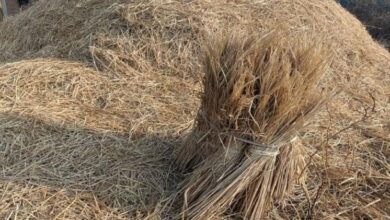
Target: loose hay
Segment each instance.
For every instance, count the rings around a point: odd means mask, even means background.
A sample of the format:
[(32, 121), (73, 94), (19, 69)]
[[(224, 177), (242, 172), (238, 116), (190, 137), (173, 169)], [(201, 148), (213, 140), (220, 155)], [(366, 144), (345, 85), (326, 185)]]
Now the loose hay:
[[(11, 112), (22, 117), (33, 117), (51, 124), (61, 125), (70, 128), (84, 128), (102, 132), (110, 132), (134, 135), (143, 134), (147, 132), (170, 135), (175, 131), (182, 129), (183, 123), (192, 119), (190, 114), (196, 104), (187, 101), (195, 96), (188, 83), (172, 77), (159, 75), (151, 76), (135, 76), (128, 80), (113, 78), (98, 72), (78, 62), (54, 59), (36, 59), (10, 63), (0, 66), (0, 89), (2, 97), (0, 101), (1, 106), (0, 113), (6, 113)], [(186, 96), (179, 94), (179, 91), (186, 92)], [(181, 107), (182, 103), (187, 103), (187, 107)], [(153, 123), (155, 127), (150, 127), (148, 123)]]
[[(18, 152), (10, 157), (16, 165), (14, 170), (8, 160), (0, 160), (1, 171), (7, 170), (7, 178), (1, 173), (1, 217), (10, 215), (21, 219), (31, 217), (30, 213), (37, 213), (38, 219), (50, 218), (65, 210), (58, 218), (91, 218), (91, 213), (95, 213), (93, 218), (167, 218), (175, 215), (175, 209), (165, 205), (174, 192), (180, 178), (165, 183), (169, 175), (177, 176), (169, 166), (174, 157), (170, 154), (191, 125), (199, 105), (200, 79), (203, 75), (200, 60), (200, 49), (206, 33), (236, 27), (255, 34), (267, 33), (282, 24), (288, 28), (288, 37), (294, 38), (313, 32), (323, 37), (323, 44), (332, 50), (335, 62), (331, 65), (332, 75), (325, 76), (321, 87), (341, 87), (344, 91), (312, 120), (310, 127), (300, 133), (304, 153), (308, 156), (306, 170), (309, 178), (294, 189), (283, 207), (276, 204), (268, 214), (267, 218), (310, 218), (314, 219), (335, 218), (387, 218), (390, 212), (389, 177), (389, 83), (390, 57), (387, 51), (373, 41), (360, 22), (333, 1), (289, 0), (249, 1), (200, 0), (188, 1), (68, 0), (41, 0), (30, 9), (0, 23), (0, 72), (1, 78), (0, 109), (4, 124), (14, 124), (14, 119), (33, 122), (20, 124), (18, 128), (10, 131), (9, 136), (23, 138), (23, 145), (13, 145), (14, 138), (8, 138), (9, 144), (0, 144), (0, 156), (7, 159), (4, 152)], [(94, 149), (87, 167), (81, 168), (80, 172), (94, 170), (97, 164), (113, 164), (104, 174), (105, 178), (127, 184), (151, 167), (152, 171), (143, 182), (148, 183), (162, 180), (156, 184), (147, 184), (141, 191), (136, 187), (119, 187), (115, 193), (105, 194), (95, 187), (73, 188), (59, 183), (94, 182), (94, 176), (81, 173), (73, 168), (80, 161), (71, 159), (74, 155)], [(57, 149), (52, 143), (62, 143), (61, 135), (53, 135), (61, 129), (74, 132), (75, 136), (85, 137), (86, 130), (98, 136), (89, 149), (91, 137), (68, 148), (69, 144), (59, 144)], [(99, 157), (112, 153), (107, 149), (98, 152), (94, 146), (115, 146), (119, 139), (127, 151), (122, 158), (124, 165), (113, 156), (101, 163)], [(36, 196), (34, 189), (65, 202), (54, 207), (45, 196)], [(34, 150), (44, 153), (33, 156), (44, 169), (38, 169), (26, 160)], [(166, 158), (146, 166), (136, 166), (144, 158)], [(57, 174), (49, 177), (57, 184), (39, 184), (39, 178), (44, 179), (46, 173)], [(139, 159), (131, 163), (123, 157), (138, 155)], [(100, 139), (100, 135), (112, 137), (107, 143)], [(58, 161), (66, 162), (64, 166), (51, 166)], [(70, 195), (65, 199), (62, 194), (64, 187)], [(26, 139), (24, 130), (34, 130)], [(53, 153), (49, 158), (41, 148)], [(151, 204), (129, 205), (138, 201)], [(141, 200), (126, 196), (133, 193)], [(156, 199), (142, 198), (150, 194)], [(38, 177), (33, 181), (29, 181), (30, 176)], [(24, 191), (23, 196), (18, 192), (21, 187)], [(157, 187), (160, 183), (169, 188)], [(5, 186), (21, 186), (14, 189)], [(93, 205), (96, 197), (99, 205)], [(12, 175), (18, 176), (13, 182)], [(46, 194), (46, 189), (54, 190)], [(155, 148), (169, 149), (160, 151)]]
[[(44, 218), (77, 219), (79, 215), (88, 218), (128, 218), (162, 214), (163, 207), (159, 208), (154, 207), (165, 202), (172, 189), (172, 182), (177, 182), (178, 176), (172, 172), (171, 151), (180, 131), (187, 127), (186, 123), (192, 120), (191, 111), (196, 108), (196, 103), (188, 103), (187, 108), (180, 107), (182, 103), (192, 99), (174, 90), (189, 91), (186, 95), (191, 96), (195, 95), (188, 85), (179, 79), (166, 76), (157, 76), (152, 79), (141, 76), (134, 76), (131, 81), (113, 79), (78, 62), (53, 59), (36, 59), (10, 63), (0, 66), (1, 109), (0, 113), (1, 129), (0, 154), (1, 184), (1, 217), (24, 218), (29, 216), (40, 219)], [(161, 85), (161, 81), (172, 82), (176, 87), (164, 88), (170, 84)], [(32, 193), (20, 195), (12, 190), (21, 188), (23, 192)], [(64, 200), (57, 205), (50, 202)], [(148, 125), (153, 122), (153, 127)], [(95, 213), (94, 208), (99, 208)]]
[(150, 137), (135, 141), (130, 141), (125, 137), (116, 136), (89, 131), (67, 129), (56, 126), (49, 126), (36, 119), (22, 118), (12, 115), (0, 114), (1, 132), (0, 145), (2, 149), (0, 156), (2, 175), (0, 185), (0, 216), (14, 219), (19, 218), (52, 219), (78, 219), (81, 215), (85, 218), (127, 218), (135, 214), (128, 210), (144, 210), (151, 213), (155, 207), (149, 205), (158, 203), (164, 198), (170, 182), (178, 177), (165, 175), (168, 171), (160, 172), (170, 167), (169, 155), (170, 147), (163, 139)]

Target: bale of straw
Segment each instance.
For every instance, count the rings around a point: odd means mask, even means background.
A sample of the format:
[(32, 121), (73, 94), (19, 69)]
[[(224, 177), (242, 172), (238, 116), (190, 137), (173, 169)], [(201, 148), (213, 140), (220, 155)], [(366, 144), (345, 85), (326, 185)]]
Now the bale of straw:
[(190, 219), (206, 219), (221, 216), (225, 211), (239, 212), (246, 219), (260, 219), (271, 203), (281, 201), (289, 192), (304, 165), (300, 148), (290, 144), (309, 116), (313, 114), (324, 101), (317, 89), (320, 77), (326, 72), (330, 61), (329, 54), (320, 43), (304, 37), (298, 40), (283, 37), (283, 32), (272, 32), (264, 36), (252, 35), (245, 33), (221, 34), (206, 45), (204, 64), (205, 78), (203, 83), (204, 89), (201, 106), (197, 118), (197, 122), (193, 131), (178, 154), (178, 161), (181, 167), (195, 168), (184, 188), (184, 215)]

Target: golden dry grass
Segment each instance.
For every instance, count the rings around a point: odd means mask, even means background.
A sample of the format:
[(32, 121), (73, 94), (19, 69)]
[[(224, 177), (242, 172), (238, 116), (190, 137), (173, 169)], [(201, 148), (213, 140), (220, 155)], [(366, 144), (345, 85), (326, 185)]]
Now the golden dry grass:
[(184, 215), (189, 219), (210, 219), (222, 216), (229, 210), (237, 212), (246, 219), (262, 219), (267, 208), (275, 201), (281, 203), (290, 192), (298, 177), (303, 175), (302, 171), (305, 166), (301, 149), (290, 143), (310, 118), (327, 99), (328, 94), (319, 90), (318, 85), (321, 78), (325, 73), (332, 74), (328, 70), (331, 63), (331, 55), (321, 43), (321, 39), (317, 39), (302, 35), (299, 39), (286, 38), (283, 30), (261, 35), (253, 35), (235, 30), (231, 34), (223, 32), (209, 42), (203, 43), (206, 45), (204, 63), (205, 78), (203, 84), (204, 89), (195, 127), (178, 154), (178, 166), (194, 170), (183, 188), (184, 194)]
[(26, 11), (0, 23), (0, 118), (1, 122), (0, 169), (0, 218), (19, 219), (31, 218), (40, 219), (109, 219), (142, 218), (157, 219), (177, 216), (180, 209), (174, 201), (178, 186), (183, 177), (173, 166), (173, 152), (183, 141), (194, 121), (200, 102), (202, 70), (201, 65), (201, 44), (208, 33), (229, 28), (237, 28), (261, 35), (281, 26), (288, 29), (287, 38), (295, 39), (305, 34), (315, 33), (323, 38), (322, 44), (331, 50), (335, 61), (331, 66), (332, 74), (324, 77), (320, 85), (326, 88), (341, 88), (342, 92), (311, 120), (309, 127), (299, 133), (305, 147), (307, 180), (294, 188), (285, 205), (276, 204), (268, 214), (268, 218), (283, 218), (344, 219), (363, 218), (386, 219), (390, 214), (389, 176), (390, 92), (390, 55), (386, 50), (373, 41), (360, 22), (333, 1), (286, 0), (254, 1), (244, 0), (230, 1), (216, 0), (177, 1), (73, 0), (42, 0)]

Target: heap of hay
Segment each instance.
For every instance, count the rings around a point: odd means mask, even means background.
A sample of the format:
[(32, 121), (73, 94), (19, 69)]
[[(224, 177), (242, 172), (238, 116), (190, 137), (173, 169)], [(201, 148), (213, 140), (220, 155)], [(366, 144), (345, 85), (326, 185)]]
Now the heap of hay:
[[(77, 59), (94, 63), (101, 67), (108, 67), (117, 71), (138, 70), (143, 73), (158, 69), (171, 73), (192, 75), (199, 72), (198, 60), (193, 55), (199, 53), (199, 40), (204, 36), (205, 30), (215, 30), (219, 28), (238, 26), (256, 32), (268, 31), (285, 24), (289, 29), (292, 35), (309, 32), (315, 32), (328, 37), (328, 44), (334, 46), (339, 61), (334, 68), (345, 74), (351, 75), (364, 72), (364, 68), (372, 68), (374, 62), (376, 66), (385, 61), (386, 51), (374, 42), (364, 29), (362, 24), (333, 1), (277, 0), (262, 2), (243, 0), (236, 2), (226, 2), (222, 0), (210, 2), (202, 0), (189, 2), (173, 1), (144, 1), (140, 3), (130, 3), (124, 0), (110, 1), (69, 1), (52, 0), (40, 2), (25, 12), (11, 20), (1, 24), (0, 43), (0, 61), (25, 58), (40, 57), (56, 57)], [(24, 27), (19, 29), (14, 26)]]
[[(2, 123), (0, 153), (0, 218), (55, 218), (59, 219), (86, 218), (120, 218), (152, 216), (156, 218), (177, 217), (176, 207), (168, 203), (180, 180), (180, 174), (172, 169), (173, 151), (183, 141), (200, 105), (200, 86), (203, 75), (200, 50), (206, 34), (235, 27), (260, 36), (283, 25), (287, 30), (284, 37), (294, 39), (314, 32), (324, 40), (320, 43), (332, 51), (334, 61), (320, 85), (324, 87), (341, 87), (344, 91), (312, 120), (309, 129), (301, 131), (300, 136), (306, 148), (302, 148), (309, 157), (305, 168), (309, 179), (293, 190), (284, 207), (274, 206), (267, 215), (274, 218), (311, 218), (320, 219), (330, 216), (337, 218), (382, 218), (388, 214), (388, 155), (389, 132), (388, 119), (388, 92), (390, 61), (389, 53), (373, 41), (362, 25), (334, 1), (285, 0), (255, 1), (244, 0), (234, 1), (216, 0), (177, 1), (79, 0), (42, 0), (13, 18), (0, 22), (0, 116)], [(184, 202), (182, 197), (177, 205)]]
[[(127, 218), (131, 216), (152, 215), (158, 204), (164, 200), (179, 176), (171, 171), (172, 144), (176, 142), (176, 133), (193, 117), (185, 112), (197, 107), (187, 104), (188, 110), (181, 106), (182, 95), (172, 89), (186, 90), (189, 86), (177, 79), (167, 79), (156, 77), (152, 79), (140, 77), (131, 81), (116, 81), (80, 63), (55, 59), (36, 59), (4, 64), (0, 68), (0, 89), (1, 93), (0, 132), (0, 166), (2, 171), (0, 185), (1, 198), (0, 203), (0, 217), (25, 218), (33, 216), (39, 219), (51, 218), (70, 219), (77, 219), (81, 216), (87, 219), (96, 218)], [(163, 87), (158, 81), (168, 82)], [(164, 90), (166, 96), (159, 95)], [(163, 90), (166, 86), (171, 87)], [(190, 100), (195, 98), (186, 97)]]
[[(183, 81), (179, 78), (154, 74), (149, 76), (135, 75), (128, 81), (122, 78), (115, 78), (111, 75), (99, 72), (79, 62), (54, 59), (35, 59), (8, 63), (0, 66), (0, 89), (2, 96), (0, 113), (10, 113), (28, 118), (32, 117), (53, 124), (64, 126), (68, 128), (83, 128), (101, 132), (117, 133), (131, 135), (139, 135), (149, 132), (170, 135), (175, 131), (182, 129), (184, 123), (192, 119), (189, 113), (198, 106), (189, 100), (197, 98), (190, 88), (191, 83)], [(185, 92), (186, 96), (181, 95), (180, 92)], [(182, 107), (182, 102), (187, 105)]]
[(225, 33), (212, 41), (208, 46), (205, 57), (205, 66), (204, 93), (196, 124), (193, 132), (185, 143), (179, 154), (179, 164), (186, 169), (196, 167), (185, 188), (185, 199), (184, 215), (190, 219), (211, 219), (222, 216), (226, 211), (239, 212), (244, 219), (258, 219), (264, 217), (264, 212), (273, 201), (281, 202), (290, 191), (297, 177), (301, 176), (305, 165), (299, 144), (291, 147), (291, 143), (303, 125), (324, 100), (317, 88), (320, 77), (325, 74), (330, 63), (329, 55), (319, 42), (303, 36), (299, 40), (285, 38), (282, 33), (272, 33), (262, 36), (245, 33), (230, 36)]
[(141, 216), (152, 215), (155, 209), (151, 204), (157, 204), (164, 199), (170, 184), (176, 182), (176, 176), (165, 176), (169, 172), (170, 162), (165, 156), (170, 154), (169, 145), (160, 138), (145, 137), (136, 141), (130, 141), (124, 137), (80, 129), (68, 129), (40, 121), (35, 118), (26, 118), (15, 115), (2, 113), (0, 117), (1, 174), (0, 189), (1, 194), (0, 203), (0, 218), (69, 219), (77, 219), (81, 217), (87, 219), (127, 219), (132, 216)]

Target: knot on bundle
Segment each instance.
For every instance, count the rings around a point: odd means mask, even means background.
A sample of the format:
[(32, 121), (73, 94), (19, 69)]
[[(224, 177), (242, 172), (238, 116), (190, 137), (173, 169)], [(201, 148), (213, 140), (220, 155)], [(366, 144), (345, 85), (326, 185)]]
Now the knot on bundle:
[(248, 145), (247, 147), (247, 151), (250, 157), (252, 155), (256, 157), (261, 156), (265, 156), (276, 157), (280, 152), (280, 148), (284, 145), (288, 144), (289, 143), (275, 144), (266, 144), (256, 143), (256, 142), (240, 138), (236, 138), (237, 140), (242, 142)]

